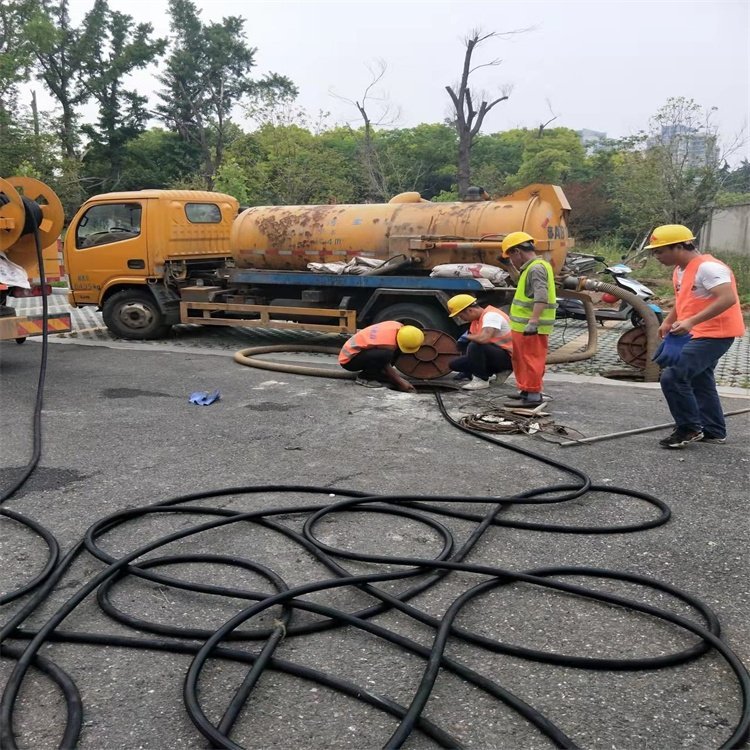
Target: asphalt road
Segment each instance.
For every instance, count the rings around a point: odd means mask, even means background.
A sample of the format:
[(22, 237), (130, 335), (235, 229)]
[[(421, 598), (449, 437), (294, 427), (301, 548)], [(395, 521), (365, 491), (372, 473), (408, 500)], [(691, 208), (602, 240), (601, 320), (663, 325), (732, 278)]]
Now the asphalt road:
[[(423, 516), (405, 517), (376, 512), (340, 512), (322, 518), (313, 531), (327, 545), (370, 555), (433, 559), (444, 545), (440, 523), (461, 547), (477, 528), (477, 521), (442, 515), (437, 508), (484, 515), (497, 509), (487, 498), (510, 498), (543, 486), (581, 483), (565, 469), (460, 432), (441, 416), (434, 397), (360, 388), (350, 382), (265, 372), (235, 364), (229, 351), (118, 345), (84, 346), (71, 342), (51, 345), (44, 394), (42, 460), (27, 484), (2, 506), (44, 524), (67, 553), (94, 523), (115, 513), (202, 491), (229, 492), (193, 503), (238, 512), (294, 508), (277, 521), (300, 532), (312, 506), (338, 502), (346, 489), (373, 495), (437, 497)], [(659, 510), (639, 498), (601, 490), (565, 502), (505, 506), (497, 515), (506, 525), (489, 525), (464, 561), (512, 574), (546, 567), (593, 567), (650, 577), (697, 598), (718, 615), (725, 644), (746, 664), (750, 664), (747, 543), (750, 452), (748, 414), (731, 418), (727, 445), (694, 445), (681, 452), (657, 448), (662, 430), (567, 449), (524, 434), (501, 438), (503, 442), (573, 466), (598, 485), (652, 494), (672, 508), (668, 523), (632, 533), (559, 533), (522, 528), (523, 523), (605, 527), (650, 521)], [(722, 746), (739, 720), (742, 699), (736, 676), (716, 651), (666, 669), (593, 670), (521, 658), (451, 636), (445, 654), (532, 705), (582, 748), (709, 748)], [(90, 594), (60, 623), (58, 631), (105, 634), (102, 644), (47, 641), (39, 652), (69, 675), (80, 691), (84, 723), (76, 746), (82, 750), (200, 748), (208, 745), (188, 716), (182, 696), (191, 656), (115, 645), (112, 637), (153, 638), (142, 621), (213, 631), (250, 603), (245, 599), (191, 592), (131, 577), (113, 587), (113, 604), (142, 622), (131, 628), (108, 617)], [(660, 618), (526, 583), (513, 583), (475, 597), (458, 615), (457, 625), (494, 641), (577, 657), (622, 659), (651, 658), (684, 650), (697, 642), (695, 636)], [(265, 672), (230, 736), (246, 748), (376, 748), (385, 745), (398, 720), (328, 686), (281, 671)], [(294, 627), (323, 617), (303, 610), (296, 614), (274, 656), (351, 682), (360, 694), (378, 694), (408, 707), (421, 681), (426, 661), (375, 635), (350, 626), (297, 636)], [(423, 714), (466, 748), (552, 748), (552, 741), (514, 711), (464, 677), (442, 669)], [(579, 376), (553, 375), (547, 383), (553, 420), (573, 434), (592, 436), (669, 421), (658, 387), (615, 383)], [(244, 521), (187, 537), (145, 555), (200, 553), (250, 559), (273, 570), (291, 587), (331, 578), (332, 573), (306, 547), (269, 525)], [(0, 402), (3, 416), (2, 487), (7, 487), (32, 453), (32, 419), (41, 347), (32, 341), (0, 347)], [(66, 722), (60, 689), (33, 668), (22, 685), (12, 722), (19, 747), (41, 750), (58, 746)], [(30, 580), (45, 564), (44, 543), (6, 516), (0, 519), (0, 591), (10, 591)], [(137, 515), (104, 533), (99, 543), (115, 559), (170, 533), (216, 517), (194, 513)], [(236, 661), (213, 658), (199, 675), (199, 702), (209, 719), (217, 725), (248, 668)], [(206, 584), (266, 593), (274, 589), (262, 575), (215, 560), (174, 564), (161, 572)], [(692, 607), (662, 590), (606, 578), (567, 574), (555, 579), (612, 592), (665, 609), (703, 628), (703, 620)], [(106, 566), (84, 551), (22, 628), (34, 632)], [(409, 602), (420, 612), (441, 619), (456, 598), (489, 576), (454, 571)], [(448, 391), (443, 401), (455, 417), (489, 410), (514, 390), (512, 382), (472, 396)], [(429, 648), (436, 631), (405, 612), (388, 611), (371, 621)], [(350, 612), (374, 603), (372, 595), (349, 587), (308, 594), (306, 600)], [(394, 563), (336, 559), (355, 573), (404, 570)], [(284, 616), (277, 605), (240, 627), (246, 630), (273, 628)], [(222, 398), (208, 407), (188, 403), (190, 393), (218, 389)], [(416, 729), (404, 747), (434, 748), (437, 741)], [(726, 390), (726, 410), (750, 407), (742, 392)], [(259, 650), (258, 642), (233, 641), (228, 646), (250, 654)], [(7, 623), (27, 599), (2, 607), (2, 623)], [(277, 485), (321, 487), (323, 492), (279, 491)], [(15, 661), (1, 660), (0, 679), (6, 685)], [(403, 591), (410, 581), (380, 583), (387, 592)], [(29, 639), (12, 637), (6, 643), (23, 647)]]

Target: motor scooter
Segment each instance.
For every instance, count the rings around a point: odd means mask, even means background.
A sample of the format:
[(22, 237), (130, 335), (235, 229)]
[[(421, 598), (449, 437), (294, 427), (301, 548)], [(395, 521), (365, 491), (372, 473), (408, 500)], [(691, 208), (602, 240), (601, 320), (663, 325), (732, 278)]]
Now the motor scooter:
[[(614, 265), (605, 267), (601, 274), (610, 278), (604, 280), (634, 294), (646, 302), (654, 296), (653, 290), (630, 276), (633, 270), (622, 262)], [(620, 305), (616, 308), (595, 308), (595, 318), (602, 324), (608, 320), (624, 321), (629, 319), (633, 327), (641, 327), (644, 322), (641, 315), (634, 309), (632, 305), (624, 300), (620, 300)], [(570, 318), (580, 320), (586, 320), (583, 302), (573, 299), (559, 298), (557, 302), (558, 306), (556, 314), (557, 319)], [(660, 306), (654, 303), (648, 303), (661, 323), (663, 316), (663, 311)], [(605, 263), (607, 259), (597, 256), (586, 256), (578, 255), (577, 261), (589, 259), (601, 263)], [(605, 292), (602, 296), (602, 302), (613, 303), (618, 301), (618, 297)]]

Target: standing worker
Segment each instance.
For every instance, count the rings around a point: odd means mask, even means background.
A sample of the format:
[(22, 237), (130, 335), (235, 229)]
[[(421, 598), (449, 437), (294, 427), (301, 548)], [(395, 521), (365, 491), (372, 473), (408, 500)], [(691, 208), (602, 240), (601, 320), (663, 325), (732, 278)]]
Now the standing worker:
[(506, 406), (538, 407), (542, 402), (543, 377), (545, 372), (549, 338), (555, 321), (556, 298), (554, 274), (551, 264), (539, 255), (544, 251), (537, 251), (532, 236), (524, 232), (519, 231), (508, 234), (502, 242), (502, 256), (510, 261), (520, 273), (510, 311), (510, 324), (512, 332), (513, 353), (512, 357), (513, 371), (519, 390), (515, 403)]
[[(490, 377), (495, 376), (499, 383), (504, 382), (512, 369), (511, 353), (512, 349), (510, 320), (506, 314), (497, 308), (491, 306), (483, 307), (478, 304), (476, 298), (468, 294), (459, 294), (449, 299), (447, 305), (450, 318), (459, 317), (462, 321), (470, 323), (469, 330), (465, 335), (467, 346), (465, 355), (450, 362), (451, 368), (460, 374), (465, 373), (472, 379), (461, 388), (464, 390), (478, 390), (490, 387)], [(498, 373), (507, 373), (507, 375), (498, 377)]]
[(726, 439), (726, 425), (715, 382), (714, 371), (719, 359), (726, 353), (736, 338), (744, 335), (745, 329), (735, 279), (730, 267), (708, 254), (701, 254), (694, 244), (695, 238), (691, 231), (683, 225), (663, 225), (654, 230), (646, 247), (663, 266), (674, 266), (673, 278), (675, 305), (658, 329), (665, 346), (673, 341), (673, 337), (680, 337), (682, 343), (661, 374), (660, 385), (675, 424), (673, 433), (659, 442), (666, 448), (682, 448), (692, 442), (724, 443)]
[(424, 333), (418, 328), (395, 321), (384, 321), (365, 328), (354, 334), (343, 346), (338, 356), (339, 364), (346, 370), (360, 373), (355, 382), (370, 387), (379, 387), (389, 381), (396, 389), (405, 392), (415, 392), (415, 388), (398, 373), (393, 364), (400, 353), (416, 353), (424, 342)]

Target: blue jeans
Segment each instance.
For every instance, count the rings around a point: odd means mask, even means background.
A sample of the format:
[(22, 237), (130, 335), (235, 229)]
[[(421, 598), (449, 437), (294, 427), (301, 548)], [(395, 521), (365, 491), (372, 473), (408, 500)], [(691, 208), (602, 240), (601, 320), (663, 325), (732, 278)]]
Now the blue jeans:
[(494, 344), (479, 344), (473, 341), (468, 343), (467, 350), (465, 355), (452, 360), (449, 364), (452, 370), (468, 374), (487, 381), (490, 376), (499, 372), (512, 370), (512, 363), (510, 353)]
[(726, 427), (722, 406), (716, 388), (714, 371), (719, 359), (725, 354), (734, 342), (734, 338), (705, 338), (689, 340), (683, 348), (678, 363), (663, 370), (660, 379), (660, 385), (677, 428), (706, 431), (715, 437), (726, 437)]

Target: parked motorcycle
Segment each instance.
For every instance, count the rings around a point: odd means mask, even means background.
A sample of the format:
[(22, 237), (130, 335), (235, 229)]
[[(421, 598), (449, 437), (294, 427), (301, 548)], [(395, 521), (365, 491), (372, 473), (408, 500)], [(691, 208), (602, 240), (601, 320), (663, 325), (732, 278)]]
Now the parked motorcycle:
[[(646, 302), (654, 296), (653, 290), (630, 276), (633, 270), (622, 262), (614, 265), (605, 267), (601, 274), (606, 277), (603, 280), (634, 294)], [(603, 324), (607, 320), (630, 321), (633, 327), (641, 327), (644, 322), (640, 314), (626, 300), (621, 300), (618, 308), (595, 308), (595, 318)], [(570, 318), (580, 320), (586, 320), (583, 302), (574, 299), (558, 298), (557, 319)], [(578, 255), (575, 260), (579, 266), (589, 260), (603, 264), (607, 261), (603, 257)], [(656, 303), (648, 303), (661, 323), (663, 317), (663, 310)], [(602, 296), (602, 301), (608, 303), (618, 302), (618, 297), (605, 292)], [(596, 267), (593, 262), (591, 266)]]

